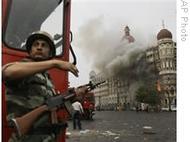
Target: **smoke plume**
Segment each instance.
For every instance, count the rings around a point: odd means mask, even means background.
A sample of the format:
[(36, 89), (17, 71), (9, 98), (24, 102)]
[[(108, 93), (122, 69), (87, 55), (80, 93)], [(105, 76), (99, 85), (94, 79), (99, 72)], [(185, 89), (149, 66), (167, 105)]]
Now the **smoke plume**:
[(121, 41), (121, 39), (124, 34), (124, 32), (120, 33), (120, 36), (119, 34), (115, 29), (114, 31), (114, 27), (110, 28), (104, 22), (103, 17), (98, 17), (95, 19), (93, 19), (86, 24), (82, 27), (80, 28), (79, 33), (79, 45), (82, 50), (83, 50), (84, 54), (86, 57), (86, 59), (93, 62), (92, 66), (92, 70), (94, 70), (97, 72), (102, 72), (107, 76), (105, 77), (116, 76), (120, 76), (124, 77), (126, 76), (133, 75), (131, 76), (141, 75), (148, 69), (147, 66), (145, 59), (144, 52), (146, 48), (143, 44), (136, 41), (134, 43), (130, 43), (129, 44), (127, 40)]

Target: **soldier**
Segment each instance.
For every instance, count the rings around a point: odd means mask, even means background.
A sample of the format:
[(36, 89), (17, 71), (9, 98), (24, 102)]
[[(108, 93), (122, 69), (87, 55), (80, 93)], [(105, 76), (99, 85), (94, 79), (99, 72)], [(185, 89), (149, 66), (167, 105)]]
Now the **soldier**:
[[(43, 31), (39, 31), (34, 33), (29, 36), (26, 42), (26, 47), (29, 57), (25, 58), (18, 62), (9, 63), (3, 66), (2, 70), (3, 72), (3, 80), (5, 81), (6, 91), (6, 96), (7, 110), (8, 114), (7, 116), (8, 122), (14, 118), (23, 115), (37, 107), (43, 104), (46, 99), (51, 96), (55, 95), (54, 87), (51, 80), (47, 70), (54, 68), (61, 69), (59, 70), (69, 71), (73, 73), (78, 78), (78, 70), (75, 65), (71, 64), (71, 63), (59, 60), (53, 58), (55, 55), (55, 46), (52, 37), (47, 33)], [(51, 131), (47, 131), (46, 125), (49, 126), (48, 123), (51, 123), (48, 121), (50, 113), (42, 115), (33, 125), (33, 127), (29, 134), (22, 136), (18, 136), (14, 132), (8, 142), (55, 142), (56, 140), (57, 133)]]

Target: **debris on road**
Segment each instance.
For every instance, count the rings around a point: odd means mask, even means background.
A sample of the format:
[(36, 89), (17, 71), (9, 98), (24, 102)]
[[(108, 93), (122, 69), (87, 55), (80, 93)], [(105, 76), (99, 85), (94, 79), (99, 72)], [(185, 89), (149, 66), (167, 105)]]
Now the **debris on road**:
[(103, 135), (108, 136), (114, 136), (119, 135), (121, 134), (117, 134), (110, 131), (106, 131), (102, 133)]
[(143, 129), (143, 133), (146, 134), (155, 134), (156, 133), (152, 128), (151, 126), (144, 126)]
[(115, 140), (120, 138), (118, 136), (114, 138)]
[(85, 134), (91, 131), (88, 129), (85, 130), (81, 130), (80, 133), (81, 134)]

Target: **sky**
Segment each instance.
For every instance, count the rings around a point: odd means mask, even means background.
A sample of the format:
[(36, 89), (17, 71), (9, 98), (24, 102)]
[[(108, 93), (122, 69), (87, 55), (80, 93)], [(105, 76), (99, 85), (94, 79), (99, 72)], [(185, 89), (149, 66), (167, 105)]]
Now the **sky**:
[[(95, 63), (98, 58), (102, 58), (104, 55), (106, 59), (106, 54), (101, 53), (107, 52), (108, 55), (110, 50), (103, 51), (107, 49), (99, 43), (105, 44), (103, 45), (113, 47), (119, 45), (121, 39), (124, 34), (124, 28), (127, 24), (130, 28), (131, 36), (135, 37), (135, 42), (138, 42), (140, 46), (146, 47), (156, 45), (156, 35), (163, 27), (164, 22), (164, 27), (171, 31), (173, 35), (173, 40), (176, 41), (176, 1), (174, 0), (114, 0), (72, 0), (71, 11), (71, 30), (73, 34), (74, 39), (73, 40), (72, 45), (77, 57), (77, 66), (79, 70), (79, 77), (77, 78), (70, 74), (69, 73), (70, 85), (73, 86), (77, 86), (83, 84), (89, 83), (89, 75), (90, 71), (94, 70), (98, 72)], [(109, 41), (109, 44), (105, 43)]]

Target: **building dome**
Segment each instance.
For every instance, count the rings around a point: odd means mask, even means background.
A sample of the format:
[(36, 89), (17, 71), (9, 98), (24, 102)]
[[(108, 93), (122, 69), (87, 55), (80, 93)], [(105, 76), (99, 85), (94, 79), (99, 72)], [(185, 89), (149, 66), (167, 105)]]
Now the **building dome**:
[(90, 78), (91, 77), (97, 76), (96, 75), (95, 71), (91, 71), (89, 74)]
[(160, 31), (157, 35), (157, 40), (163, 39), (166, 38), (172, 38), (172, 34), (169, 30), (165, 29), (164, 29), (160, 30)]

